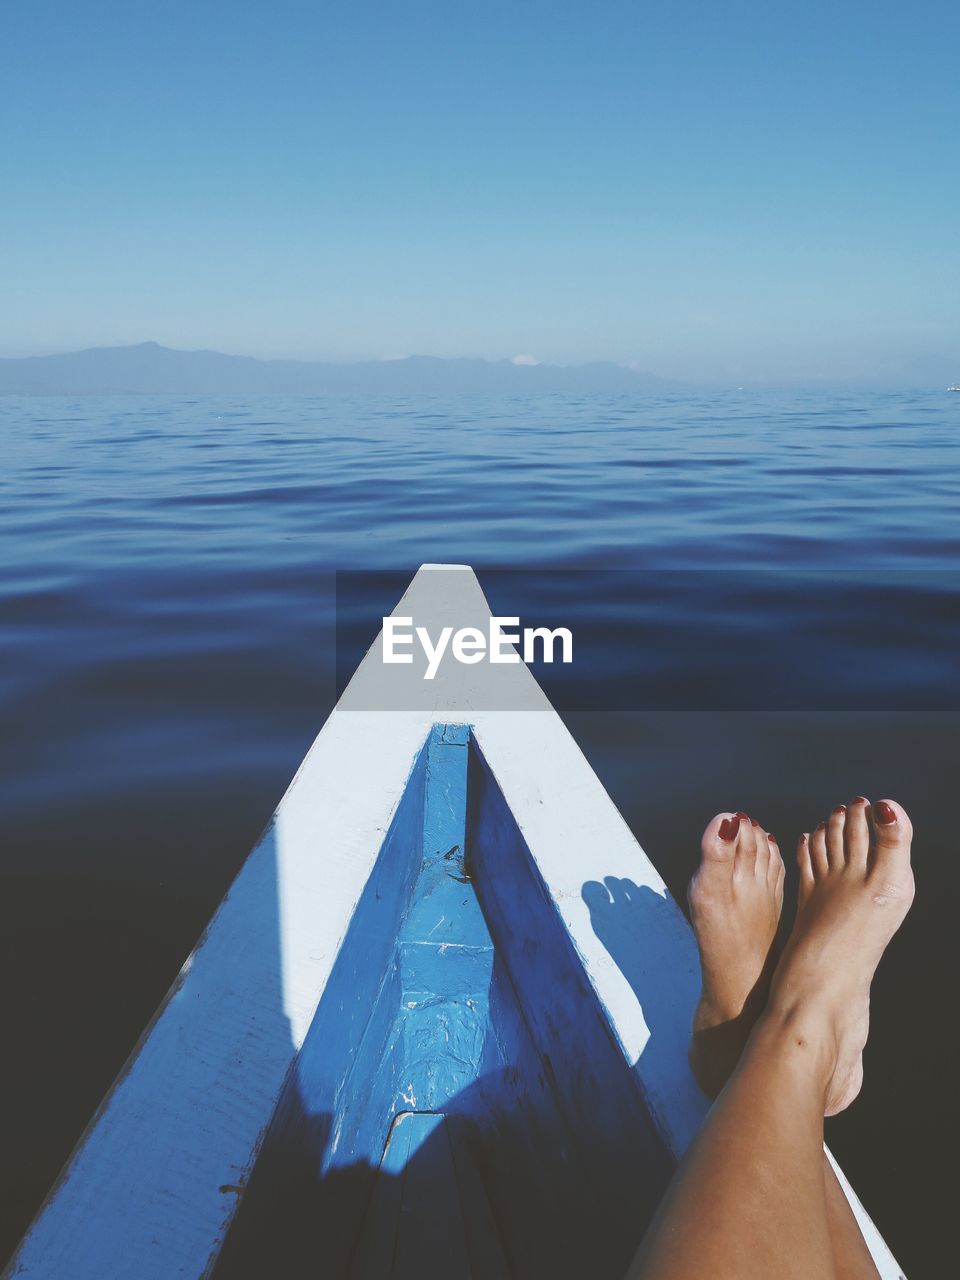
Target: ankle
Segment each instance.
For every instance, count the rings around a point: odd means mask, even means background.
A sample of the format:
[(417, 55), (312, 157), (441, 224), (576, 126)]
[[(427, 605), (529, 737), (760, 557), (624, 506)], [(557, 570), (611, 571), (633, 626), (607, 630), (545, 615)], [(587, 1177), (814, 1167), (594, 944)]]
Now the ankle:
[(773, 1058), (784, 1069), (806, 1082), (825, 1097), (838, 1063), (838, 1039), (830, 1019), (802, 1004), (771, 1004), (758, 1021), (751, 1038), (751, 1051), (768, 1059)]

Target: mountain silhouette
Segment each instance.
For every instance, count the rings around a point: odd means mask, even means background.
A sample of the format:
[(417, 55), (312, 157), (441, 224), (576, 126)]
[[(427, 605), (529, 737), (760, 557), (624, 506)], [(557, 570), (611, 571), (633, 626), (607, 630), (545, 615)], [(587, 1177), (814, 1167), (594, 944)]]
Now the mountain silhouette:
[(425, 393), (491, 392), (496, 393), (606, 392), (670, 390), (674, 384), (624, 366), (602, 362), (568, 366), (471, 358), (449, 359), (425, 356), (343, 363), (260, 359), (205, 350), (182, 351), (147, 342), (128, 346), (102, 347), (63, 354), (0, 359), (0, 394), (105, 394), (122, 393), (193, 395), (216, 394), (252, 396), (346, 392)]

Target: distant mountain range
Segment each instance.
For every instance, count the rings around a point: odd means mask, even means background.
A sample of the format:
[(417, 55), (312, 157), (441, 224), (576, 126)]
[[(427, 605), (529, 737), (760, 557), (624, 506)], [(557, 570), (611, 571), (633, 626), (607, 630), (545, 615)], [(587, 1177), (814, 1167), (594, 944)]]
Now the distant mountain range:
[(667, 390), (677, 385), (614, 363), (595, 363), (567, 366), (538, 363), (412, 356), (400, 359), (336, 363), (257, 359), (203, 350), (181, 351), (150, 342), (128, 346), (95, 348), (66, 354), (0, 359), (0, 394), (103, 394), (122, 393), (192, 395), (218, 394), (252, 396), (341, 392), (438, 393), (474, 392), (563, 393)]

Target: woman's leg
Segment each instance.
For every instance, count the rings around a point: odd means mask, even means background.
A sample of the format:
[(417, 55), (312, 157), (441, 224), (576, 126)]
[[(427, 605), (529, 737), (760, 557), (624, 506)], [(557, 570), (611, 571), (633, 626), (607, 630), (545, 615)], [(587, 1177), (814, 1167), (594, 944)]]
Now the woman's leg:
[(825, 1280), (835, 1276), (827, 1216), (822, 1150), (823, 1110), (833, 1066), (829, 1033), (804, 1029), (788, 1017), (764, 1014), (735, 1073), (715, 1104), (701, 1133), (686, 1156), (645, 1241), (631, 1275), (648, 1280), (760, 1280), (780, 1279)]
[[(800, 848), (801, 898), (796, 926), (774, 979), (770, 1003), (753, 1032), (739, 1064), (680, 1169), (630, 1275), (667, 1280), (708, 1275), (733, 1280), (767, 1277), (871, 1277), (876, 1273), (847, 1202), (822, 1152), (822, 1117), (845, 1107), (860, 1088), (870, 981), (882, 951), (907, 912), (914, 892), (909, 860), (911, 828), (903, 809), (886, 801), (873, 807), (874, 845), (870, 843), (866, 802), (859, 798), (847, 813), (842, 805)], [(691, 906), (704, 963), (704, 996), (696, 1017), (691, 1057), (702, 1081), (720, 1069), (707, 1050), (712, 1042), (729, 1059), (733, 1021), (743, 1032), (748, 1001), (731, 987), (729, 978), (744, 953), (753, 955), (753, 981), (746, 991), (763, 990), (768, 961), (755, 926), (747, 947), (729, 943), (746, 920), (764, 920), (758, 901), (782, 876), (775, 847), (739, 815), (720, 815), (705, 834), (704, 861), (691, 888)], [(740, 963), (747, 982), (751, 966)]]

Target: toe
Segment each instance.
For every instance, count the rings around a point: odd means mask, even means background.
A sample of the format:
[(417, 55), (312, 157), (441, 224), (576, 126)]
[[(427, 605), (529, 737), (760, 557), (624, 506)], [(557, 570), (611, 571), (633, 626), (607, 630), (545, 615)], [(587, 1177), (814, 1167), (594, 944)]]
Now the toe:
[(881, 800), (871, 805), (871, 821), (874, 845), (871, 870), (882, 874), (890, 892), (905, 886), (910, 877), (910, 848), (913, 832), (911, 821), (902, 806), (891, 800)]
[(770, 860), (768, 869), (767, 882), (774, 892), (778, 907), (778, 912), (782, 907), (785, 879), (785, 869), (782, 857), (776, 840), (772, 833), (766, 833), (770, 848)]
[(912, 824), (905, 810), (898, 802), (891, 800), (880, 800), (870, 806), (874, 838), (878, 845), (900, 845), (905, 842), (909, 844), (913, 834)]
[(757, 828), (745, 814), (741, 813), (736, 815), (740, 820), (739, 838), (737, 846), (736, 861), (736, 866), (753, 873), (755, 868), (757, 852)]
[(814, 877), (825, 876), (829, 868), (826, 846), (826, 824), (821, 822), (811, 834), (809, 841), (809, 854)]
[(703, 862), (726, 862), (732, 860), (736, 851), (741, 824), (737, 815), (729, 813), (720, 813), (713, 818), (704, 831), (701, 844)]
[(848, 864), (862, 870), (866, 865), (870, 838), (868, 820), (869, 803), (865, 797), (857, 796), (848, 806), (844, 831), (845, 858)]
[(803, 833), (798, 843), (796, 858), (800, 875), (799, 898), (799, 905), (802, 906), (813, 886), (814, 880), (814, 874), (811, 860), (810, 843), (810, 837), (808, 833)]
[(827, 820), (825, 832), (825, 841), (828, 864), (832, 868), (837, 869), (843, 866), (845, 862), (844, 835), (846, 816), (846, 806), (841, 804), (835, 807)]
[(768, 875), (770, 859), (770, 848), (768, 835), (758, 823), (752, 822), (756, 848), (755, 871), (759, 879), (766, 880)]

